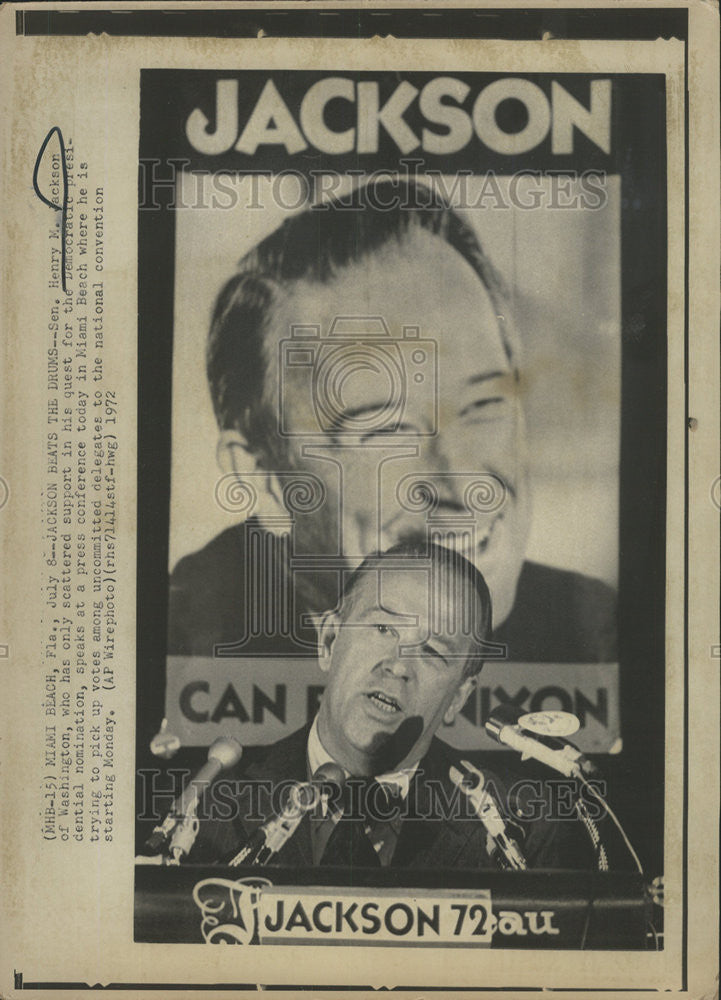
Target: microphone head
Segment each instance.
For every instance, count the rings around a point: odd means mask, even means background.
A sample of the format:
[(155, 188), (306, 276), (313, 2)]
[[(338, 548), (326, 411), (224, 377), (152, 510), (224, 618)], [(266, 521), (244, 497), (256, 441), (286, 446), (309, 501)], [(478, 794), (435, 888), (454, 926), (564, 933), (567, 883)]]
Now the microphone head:
[(293, 808), (302, 813), (308, 812), (314, 808), (318, 800), (319, 792), (317, 788), (311, 782), (303, 782), (295, 785), (290, 788), (290, 802)]
[(519, 719), (524, 715), (524, 711), (516, 705), (509, 703), (501, 703), (493, 709), (488, 718), (487, 722), (493, 720), (493, 722), (502, 726), (510, 726), (518, 724)]
[(485, 785), (485, 775), (477, 768), (464, 759), (460, 762), (464, 769), (463, 778), (463, 786), (468, 789), (482, 791)]
[(208, 761), (217, 761), (224, 769), (232, 767), (240, 761), (243, 751), (242, 745), (233, 737), (220, 737), (211, 744), (208, 753)]
[(461, 760), (460, 763), (462, 770), (454, 765), (450, 766), (449, 775), (453, 783), (459, 788), (467, 794), (477, 791), (478, 793), (482, 792), (485, 785), (485, 778), (482, 772), (473, 766), (466, 760)]
[(502, 742), (500, 735), (502, 730), (506, 727), (516, 726), (519, 719), (523, 713), (521, 709), (514, 705), (506, 703), (500, 703), (490, 714), (485, 723), (485, 729), (488, 735), (497, 742)]
[(345, 772), (339, 765), (333, 762), (329, 761), (319, 767), (313, 775), (313, 782), (323, 785), (330, 785), (341, 789), (345, 782)]

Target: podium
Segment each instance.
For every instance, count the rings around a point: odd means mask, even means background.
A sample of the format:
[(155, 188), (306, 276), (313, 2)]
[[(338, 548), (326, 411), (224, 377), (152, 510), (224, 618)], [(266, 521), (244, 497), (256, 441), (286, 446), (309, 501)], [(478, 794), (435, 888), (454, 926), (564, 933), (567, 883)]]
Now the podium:
[(474, 947), (577, 950), (646, 950), (652, 906), (641, 875), (635, 873), (568, 871), (496, 872), (491, 871), (333, 868), (286, 869), (278, 867), (162, 866), (138, 864), (135, 875), (135, 941), (159, 943), (219, 943), (249, 945), (281, 944), (388, 945), (422, 947)]

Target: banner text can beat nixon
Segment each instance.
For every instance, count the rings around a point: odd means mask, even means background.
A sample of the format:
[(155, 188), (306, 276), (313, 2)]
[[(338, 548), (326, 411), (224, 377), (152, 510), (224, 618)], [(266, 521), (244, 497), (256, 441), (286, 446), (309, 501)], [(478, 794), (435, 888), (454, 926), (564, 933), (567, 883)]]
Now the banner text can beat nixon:
[[(247, 119), (241, 115), (242, 93), (240, 80), (218, 78), (215, 91), (215, 108), (195, 108), (187, 118), (185, 129), (190, 144), (201, 154), (218, 155), (234, 150), (253, 157), (260, 146), (282, 146), (290, 156), (313, 147), (324, 154), (377, 154), (382, 128), (404, 156), (418, 149), (433, 155), (455, 154), (474, 141), (498, 154), (517, 155), (531, 151), (550, 135), (552, 154), (572, 154), (577, 130), (606, 154), (610, 154), (611, 80), (598, 78), (589, 82), (589, 106), (585, 106), (554, 79), (548, 94), (533, 81), (517, 77), (502, 77), (472, 93), (469, 84), (451, 76), (436, 76), (420, 89), (402, 80), (388, 98), (382, 101), (379, 83), (371, 80), (357, 81), (338, 75), (321, 78), (306, 90), (295, 115), (273, 79), (269, 78)], [(496, 111), (507, 100), (521, 102), (525, 109), (525, 125), (511, 133), (499, 127)], [(330, 103), (340, 101), (355, 108), (355, 125), (338, 130), (329, 127), (326, 112)], [(415, 132), (403, 116), (416, 103), (425, 124)]]

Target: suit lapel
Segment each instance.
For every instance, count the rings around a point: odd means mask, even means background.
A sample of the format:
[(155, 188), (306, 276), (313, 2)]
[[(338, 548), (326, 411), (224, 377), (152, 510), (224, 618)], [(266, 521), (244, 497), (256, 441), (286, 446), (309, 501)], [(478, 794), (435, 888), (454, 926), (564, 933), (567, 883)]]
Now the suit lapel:
[(486, 855), (484, 841), (479, 829), (480, 824), (457, 816), (457, 809), (450, 806), (457, 798), (457, 792), (448, 775), (451, 762), (444, 751), (440, 741), (434, 740), (414, 777), (409, 794), (409, 817), (402, 822), (397, 846), (392, 861), (392, 867), (423, 867), (430, 864), (441, 867), (454, 867), (462, 856), (470, 856), (471, 867), (476, 867)]

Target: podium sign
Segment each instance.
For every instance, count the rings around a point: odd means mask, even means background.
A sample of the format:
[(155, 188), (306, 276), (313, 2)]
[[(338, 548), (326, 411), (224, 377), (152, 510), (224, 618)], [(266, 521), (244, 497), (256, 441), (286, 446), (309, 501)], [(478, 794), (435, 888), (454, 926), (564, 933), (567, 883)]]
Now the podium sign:
[(650, 906), (640, 874), (554, 871), (520, 873), (319, 868), (292, 870), (270, 867), (164, 867), (139, 865), (136, 870), (135, 941), (240, 944), (344, 944), (382, 946), (595, 949), (645, 949)]

